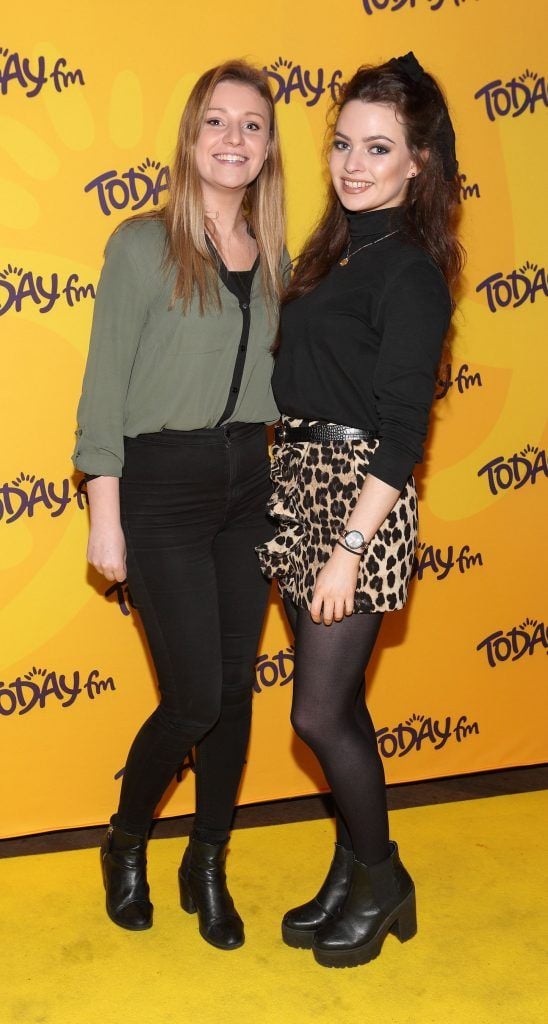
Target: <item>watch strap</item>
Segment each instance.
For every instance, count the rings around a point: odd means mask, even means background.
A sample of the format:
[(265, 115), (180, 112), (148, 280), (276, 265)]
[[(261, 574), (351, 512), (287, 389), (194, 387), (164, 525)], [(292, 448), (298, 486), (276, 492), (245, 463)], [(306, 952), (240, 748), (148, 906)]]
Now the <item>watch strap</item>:
[[(367, 542), (361, 533), (361, 531), (355, 530), (350, 530), (342, 529), (339, 533), (339, 537), (342, 544), (346, 549), (356, 554), (363, 555), (367, 550), (369, 542)], [(359, 533), (363, 539), (363, 543), (358, 547), (351, 547), (346, 541), (346, 536), (351, 533)]]

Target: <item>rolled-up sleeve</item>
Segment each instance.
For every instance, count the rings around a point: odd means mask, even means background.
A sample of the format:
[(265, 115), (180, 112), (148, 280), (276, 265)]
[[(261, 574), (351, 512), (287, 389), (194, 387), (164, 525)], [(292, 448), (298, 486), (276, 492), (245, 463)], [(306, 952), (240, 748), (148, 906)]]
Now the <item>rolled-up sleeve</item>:
[(451, 318), (451, 303), (447, 286), (439, 270), (430, 262), (420, 261), (407, 267), (392, 281), (383, 298), (379, 319), (381, 342), (373, 383), (374, 398), (380, 425), (380, 443), (369, 462), (369, 473), (401, 491), (416, 463), (421, 461), (443, 344)]
[(106, 248), (105, 259), (97, 289), (89, 351), (77, 415), (76, 443), (72, 458), (75, 467), (89, 474), (121, 477), (124, 458), (124, 409), (131, 373), (147, 312), (147, 294), (144, 277), (131, 250), (132, 230), (129, 226), (112, 236)]

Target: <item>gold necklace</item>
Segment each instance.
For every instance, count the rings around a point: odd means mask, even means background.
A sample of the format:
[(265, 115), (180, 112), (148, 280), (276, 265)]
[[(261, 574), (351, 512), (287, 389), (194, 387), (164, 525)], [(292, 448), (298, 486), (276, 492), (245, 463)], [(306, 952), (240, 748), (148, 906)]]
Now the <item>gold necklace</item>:
[(363, 249), (378, 243), (396, 234), (401, 229), (396, 229), (380, 238), (364, 244), (352, 253), (350, 253), (350, 242), (348, 245), (347, 251), (344, 257), (339, 260), (339, 265), (343, 267), (347, 266), (352, 256), (356, 254)]

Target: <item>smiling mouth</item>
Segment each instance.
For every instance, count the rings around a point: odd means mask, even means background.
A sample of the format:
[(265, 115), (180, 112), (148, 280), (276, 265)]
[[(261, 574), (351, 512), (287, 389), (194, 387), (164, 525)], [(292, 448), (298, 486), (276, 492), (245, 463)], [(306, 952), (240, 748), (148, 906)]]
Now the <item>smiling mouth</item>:
[(345, 190), (355, 192), (363, 191), (371, 187), (373, 183), (366, 181), (360, 181), (342, 178), (342, 183)]
[(247, 161), (247, 157), (237, 154), (223, 153), (218, 154), (214, 154), (215, 159), (219, 161), (224, 163), (235, 164), (239, 164), (243, 163)]

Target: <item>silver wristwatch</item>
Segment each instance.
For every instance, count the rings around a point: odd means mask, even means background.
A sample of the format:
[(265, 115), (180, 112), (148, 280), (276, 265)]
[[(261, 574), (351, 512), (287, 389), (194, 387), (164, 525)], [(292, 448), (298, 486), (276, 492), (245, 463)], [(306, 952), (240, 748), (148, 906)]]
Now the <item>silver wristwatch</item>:
[(352, 530), (341, 530), (340, 534), (339, 534), (341, 546), (345, 547), (350, 552), (359, 555), (364, 554), (367, 549), (368, 544), (363, 535), (359, 530), (354, 529)]

